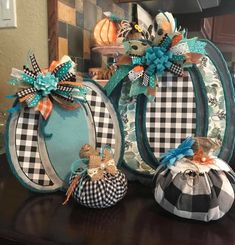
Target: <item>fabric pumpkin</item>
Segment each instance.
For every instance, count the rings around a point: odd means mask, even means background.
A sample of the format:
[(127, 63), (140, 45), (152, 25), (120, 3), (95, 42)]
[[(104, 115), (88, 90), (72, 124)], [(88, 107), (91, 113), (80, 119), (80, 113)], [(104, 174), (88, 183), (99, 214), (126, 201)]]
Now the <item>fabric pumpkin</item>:
[[(115, 176), (105, 172), (103, 180), (92, 181), (89, 176), (85, 176), (80, 179), (72, 194), (73, 198), (80, 204), (90, 208), (106, 208), (114, 205), (124, 197), (127, 191), (127, 180), (124, 174), (118, 170)], [(76, 173), (71, 175), (70, 180), (70, 184), (77, 175)]]
[(71, 169), (71, 174), (69, 184), (70, 184), (66, 193), (67, 198), (63, 204), (67, 204), (71, 195), (79, 204), (92, 208), (106, 208), (112, 206), (116, 203), (123, 198), (127, 191), (127, 180), (125, 175), (121, 171), (117, 169), (116, 163), (113, 157), (113, 153), (108, 145), (102, 146), (100, 152), (88, 144), (84, 144), (81, 149), (79, 155), (82, 159), (73, 162)]
[(197, 164), (186, 158), (179, 159), (174, 165), (159, 166), (156, 172), (154, 179), (155, 189), (154, 193), (155, 199), (160, 206), (171, 213), (184, 218), (199, 220), (207, 222), (211, 220), (217, 220), (226, 214), (232, 206), (234, 199), (235, 178), (235, 174), (228, 164), (219, 158), (213, 157), (213, 164)]

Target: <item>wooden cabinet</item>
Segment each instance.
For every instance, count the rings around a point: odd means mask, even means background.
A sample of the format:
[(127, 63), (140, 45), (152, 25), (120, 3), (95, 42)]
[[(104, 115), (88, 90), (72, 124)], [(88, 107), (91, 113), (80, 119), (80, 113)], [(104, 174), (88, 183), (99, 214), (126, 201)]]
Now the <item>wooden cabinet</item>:
[(190, 32), (199, 32), (206, 38), (212, 40), (215, 44), (231, 45), (235, 46), (235, 13), (233, 14), (228, 14), (224, 15), (205, 18), (201, 18), (195, 17), (192, 15), (186, 15), (188, 16), (183, 15), (179, 16), (179, 24), (183, 27), (184, 27)]
[(204, 18), (201, 25), (201, 31), (204, 37), (210, 40), (214, 39), (213, 38), (213, 31), (214, 17), (210, 17), (208, 18)]
[(220, 44), (235, 45), (235, 14), (229, 14), (225, 15), (219, 16), (214, 17), (213, 29), (213, 33), (212, 40), (216, 43)]

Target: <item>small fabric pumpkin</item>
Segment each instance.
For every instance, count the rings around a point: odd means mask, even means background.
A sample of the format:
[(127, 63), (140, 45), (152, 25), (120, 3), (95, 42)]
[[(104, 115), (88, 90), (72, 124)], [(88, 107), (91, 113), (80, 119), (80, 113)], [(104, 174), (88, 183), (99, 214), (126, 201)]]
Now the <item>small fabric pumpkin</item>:
[[(168, 164), (165, 163), (159, 166), (156, 172), (154, 179), (155, 189), (154, 194), (156, 202), (163, 208), (171, 213), (184, 218), (199, 220), (207, 222), (211, 220), (216, 220), (224, 216), (230, 209), (234, 201), (235, 179), (235, 174), (228, 164), (221, 159), (209, 155), (200, 148), (190, 157), (183, 156), (179, 157), (175, 156), (176, 160), (174, 163)], [(171, 150), (171, 154), (179, 152), (180, 146), (177, 151)]]
[(125, 175), (119, 170), (117, 168), (111, 152), (106, 148), (101, 155), (92, 147), (87, 144), (82, 147), (80, 154), (81, 157), (87, 157), (77, 162), (80, 163), (75, 171), (73, 171), (70, 177), (70, 185), (66, 194), (67, 198), (64, 204), (67, 203), (71, 195), (80, 204), (92, 208), (106, 208), (114, 205), (124, 197), (127, 191), (127, 180)]

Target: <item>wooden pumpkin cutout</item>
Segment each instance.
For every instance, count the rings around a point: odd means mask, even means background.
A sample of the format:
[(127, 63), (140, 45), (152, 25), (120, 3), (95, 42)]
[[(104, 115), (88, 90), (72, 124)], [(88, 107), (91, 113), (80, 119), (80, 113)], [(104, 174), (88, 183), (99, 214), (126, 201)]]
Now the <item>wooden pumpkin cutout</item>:
[(97, 23), (94, 29), (94, 36), (95, 40), (98, 45), (112, 45), (116, 43), (117, 37), (117, 28), (115, 22), (106, 17), (107, 18), (104, 18)]

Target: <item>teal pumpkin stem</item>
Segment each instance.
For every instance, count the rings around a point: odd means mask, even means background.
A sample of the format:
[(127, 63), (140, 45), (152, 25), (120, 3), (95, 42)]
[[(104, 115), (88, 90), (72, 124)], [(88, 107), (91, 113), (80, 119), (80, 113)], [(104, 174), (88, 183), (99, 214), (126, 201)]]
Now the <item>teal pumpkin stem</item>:
[(186, 156), (193, 156), (194, 154), (192, 147), (195, 141), (191, 138), (193, 137), (187, 137), (176, 149), (172, 149), (162, 155), (160, 159), (160, 163), (163, 165), (168, 166), (174, 165), (174, 164), (176, 161), (181, 159)]

